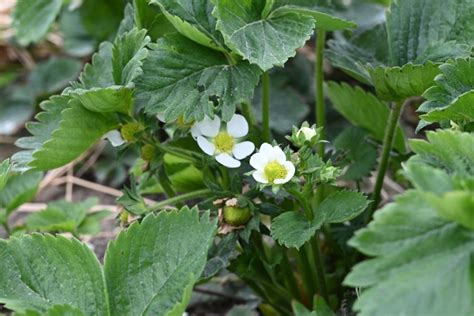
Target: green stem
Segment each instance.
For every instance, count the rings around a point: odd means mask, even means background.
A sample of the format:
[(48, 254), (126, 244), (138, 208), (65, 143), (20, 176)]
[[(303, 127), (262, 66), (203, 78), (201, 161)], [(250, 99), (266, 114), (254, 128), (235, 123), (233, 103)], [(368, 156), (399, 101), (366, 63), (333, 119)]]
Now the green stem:
[[(321, 127), (323, 128), (321, 132), (321, 139), (325, 139), (325, 123), (326, 119), (325, 115), (324, 90), (323, 91), (324, 77), (323, 65), (324, 55), (324, 51), (326, 32), (322, 29), (317, 30), (317, 34), (315, 46), (315, 70), (314, 74), (315, 90), (315, 106), (316, 124), (318, 128)], [(318, 153), (323, 159), (325, 151), (325, 142), (318, 143)]]
[(323, 263), (321, 254), (319, 246), (318, 237), (319, 236), (315, 235), (311, 243), (313, 247), (314, 259), (316, 262), (317, 285), (321, 295), (326, 301), (328, 304), (329, 302), (329, 297), (327, 289), (326, 281)]
[(286, 249), (282, 249), (283, 253), (281, 265), (282, 267), (282, 271), (284, 274), (285, 282), (287, 287), (292, 295), (295, 299), (299, 297), (299, 291), (298, 287), (297, 282), (294, 275), (293, 269), (288, 256), (288, 250)]
[(262, 136), (264, 141), (269, 142), (271, 141), (270, 120), (270, 80), (268, 72), (264, 72), (262, 76), (262, 123), (263, 127), (262, 132)]
[(366, 218), (366, 222), (368, 222), (377, 208), (380, 202), (381, 191), (390, 156), (390, 152), (394, 142), (395, 134), (401, 111), (403, 107), (403, 100), (398, 102), (394, 103), (389, 116), (386, 128), (383, 142), (382, 153), (380, 160), (379, 165), (376, 181), (373, 192), (372, 197), (373, 202)]
[(151, 211), (157, 211), (165, 207), (170, 205), (174, 205), (178, 203), (193, 199), (207, 196), (213, 194), (213, 191), (209, 189), (204, 189), (200, 190), (194, 191), (173, 197), (167, 199), (159, 202), (154, 205)]
[(164, 144), (155, 143), (154, 145), (161, 151), (165, 153), (169, 153), (170, 154), (187, 160), (193, 163), (197, 163), (198, 161), (197, 156), (196, 158), (195, 153), (179, 148), (170, 146), (162, 145)]
[(255, 114), (253, 110), (252, 106), (250, 102), (244, 102), (242, 103), (241, 104), (241, 108), (243, 116), (245, 117), (248, 122), (249, 126), (254, 126), (256, 123)]
[(10, 228), (7, 221), (8, 221), (9, 220), (7, 219), (8, 220), (4, 222), (2, 222), (2, 226), (3, 226), (5, 231), (6, 231), (7, 236), (10, 236), (11, 235), (11, 231)]

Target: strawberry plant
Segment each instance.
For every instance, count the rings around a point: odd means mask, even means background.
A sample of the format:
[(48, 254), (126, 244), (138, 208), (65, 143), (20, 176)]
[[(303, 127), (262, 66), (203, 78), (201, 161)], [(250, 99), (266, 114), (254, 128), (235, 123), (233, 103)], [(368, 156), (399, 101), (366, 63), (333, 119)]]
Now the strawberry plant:
[[(231, 310), (228, 315), (258, 312), (263, 315), (474, 315), (474, 134), (474, 23), (473, 0), (351, 0), (183, 0), (83, 1), (17, 0), (13, 16), (16, 46), (30, 49), (59, 27), (67, 57), (48, 60), (32, 71), (27, 82), (29, 102), (41, 101), (39, 111), (16, 142), (17, 152), (0, 164), (0, 218), (6, 238), (0, 241), (0, 304), (17, 315), (179, 315), (192, 311), (197, 289), (220, 278), (237, 278), (255, 298)], [(121, 192), (117, 199), (116, 230), (103, 259), (88, 248), (82, 235), (101, 233), (100, 221), (111, 214), (106, 211), (88, 212), (99, 201), (90, 199), (81, 202), (51, 201), (37, 213), (28, 215), (21, 226), (11, 226), (11, 219), (21, 205), (34, 199), (38, 190), (44, 188), (43, 172), (69, 167), (65, 181), (72, 181), (75, 165), (90, 156), (85, 165), (93, 165), (104, 174), (122, 171)], [(115, 153), (112, 159), (90, 154), (98, 143)], [(77, 76), (83, 57), (96, 50)], [(9, 101), (23, 88), (15, 87), (7, 92)]]

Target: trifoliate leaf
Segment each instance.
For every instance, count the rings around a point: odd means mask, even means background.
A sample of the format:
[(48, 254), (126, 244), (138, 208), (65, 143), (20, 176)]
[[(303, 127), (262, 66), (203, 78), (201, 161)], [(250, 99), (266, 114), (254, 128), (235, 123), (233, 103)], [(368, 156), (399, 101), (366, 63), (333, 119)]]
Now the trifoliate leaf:
[(293, 312), (295, 316), (335, 316), (334, 312), (331, 309), (327, 304), (323, 298), (319, 296), (316, 296), (313, 302), (313, 306), (312, 311), (309, 311), (304, 305), (297, 301), (292, 301), (292, 306)]
[(45, 170), (57, 168), (70, 162), (76, 158), (90, 147), (101, 137), (109, 131), (117, 127), (117, 119), (112, 115), (105, 115), (100, 113), (92, 112), (84, 108), (78, 100), (71, 100), (69, 103), (69, 98), (65, 96), (54, 97), (49, 100), (44, 102), (42, 106), (45, 111), (37, 115), (38, 122), (30, 124), (27, 127), (30, 132), (33, 136), (29, 137), (24, 137), (17, 142), (17, 146), (31, 150), (15, 154), (13, 159), (26, 165), (26, 169), (30, 168), (38, 170)]
[(40, 211), (29, 215), (25, 221), (28, 230), (32, 231), (49, 232), (75, 232), (79, 226), (85, 219), (88, 210), (97, 203), (97, 199), (89, 199), (81, 203), (62, 201), (57, 201), (49, 203), (46, 209)]
[(158, 44), (153, 46), (143, 66), (144, 72), (142, 76), (137, 79), (137, 97), (145, 102), (145, 108), (147, 112), (155, 114), (164, 111), (166, 120), (174, 120), (183, 115), (186, 121), (195, 120), (202, 120), (205, 115), (213, 116), (213, 100), (217, 99), (218, 107), (221, 111), (224, 120), (229, 120), (234, 113), (236, 104), (248, 100), (252, 97), (254, 89), (259, 79), (260, 69), (243, 61), (230, 65), (224, 54), (202, 46), (178, 34), (172, 34), (158, 40)]
[(36, 103), (34, 91), (28, 85), (22, 86), (13, 85), (0, 90), (0, 135), (12, 135), (18, 132), (24, 125), (34, 114)]
[[(416, 189), (407, 191), (375, 214), (374, 220), (365, 228), (361, 230), (350, 240), (350, 244), (366, 255), (375, 257), (357, 265), (347, 277), (345, 283), (349, 285), (363, 288), (355, 306), (360, 315), (402, 314), (407, 315), (471, 315), (474, 311), (474, 304), (472, 297), (474, 286), (471, 281), (474, 276), (472, 268), (472, 258), (474, 254), (474, 236), (472, 211), (474, 206), (472, 180), (474, 173), (471, 169), (474, 159), (474, 138), (472, 134), (441, 130), (428, 133), (428, 141), (417, 141), (413, 147), (415, 153), (404, 166), (404, 172)], [(448, 296), (453, 298), (449, 300), (441, 299)]]
[(76, 10), (73, 11), (65, 10), (60, 14), (59, 25), (59, 29), (63, 36), (64, 43), (63, 48), (66, 53), (75, 57), (81, 57), (89, 55), (93, 53), (98, 45), (97, 40), (92, 37), (85, 29), (82, 25), (80, 13)]
[(16, 316), (85, 316), (83, 312), (80, 310), (70, 306), (71, 305), (54, 305), (54, 306), (48, 309), (45, 313), (41, 313), (36, 311), (30, 310), (28, 310), (24, 313), (15, 313)]
[(349, 191), (345, 190), (334, 193), (323, 200), (321, 204), (315, 209), (315, 222), (334, 223), (341, 223), (355, 218), (365, 210), (369, 203), (366, 197), (362, 193), (355, 191)]
[(111, 243), (107, 251), (104, 268), (110, 300), (111, 314), (130, 315), (168, 315), (172, 310), (174, 315), (181, 315), (189, 299), (187, 291), (200, 276), (205, 266), (208, 250), (216, 229), (216, 220), (209, 220), (209, 212), (200, 217), (197, 209), (190, 210), (186, 207), (178, 212), (174, 211), (170, 212), (162, 211), (158, 215), (150, 214), (140, 223), (136, 222), (118, 236), (117, 240)]
[(216, 20), (212, 15), (212, 11), (214, 10), (214, 6), (210, 0), (151, 0), (150, 3), (159, 5), (167, 18), (180, 33), (190, 39), (200, 44), (210, 48), (222, 51), (226, 51), (224, 41), (221, 34), (216, 29)]
[(100, 233), (102, 231), (101, 222), (103, 220), (108, 217), (109, 217), (113, 214), (111, 211), (105, 210), (101, 210), (103, 211), (99, 211), (88, 213), (85, 218), (80, 224), (77, 228), (77, 233), (80, 235), (86, 234), (93, 235)]
[(106, 0), (101, 0), (99, 1), (83, 1), (78, 9), (81, 19), (82, 28), (84, 27), (90, 35), (100, 42), (113, 39), (115, 37), (116, 33), (124, 14), (125, 5), (128, 1)]
[(0, 191), (0, 209), (6, 209), (6, 216), (21, 205), (32, 200), (35, 196), (40, 182), (42, 178), (42, 173), (36, 172), (27, 172), (25, 173), (18, 173), (10, 174), (4, 186)]
[(104, 279), (99, 262), (92, 251), (85, 245), (76, 240), (69, 240), (63, 237), (54, 237), (50, 235), (43, 235), (36, 234), (15, 237), (7, 241), (0, 240), (0, 302), (5, 304), (7, 308), (17, 312), (24, 312), (28, 309), (43, 313), (55, 305), (66, 304), (81, 311), (86, 315), (109, 315), (109, 310)]
[(299, 248), (314, 235), (323, 222), (313, 222), (308, 220), (302, 213), (294, 211), (289, 211), (281, 214), (273, 219), (271, 229), (271, 235), (278, 243), (288, 247), (292, 247)]
[[(328, 82), (328, 93), (334, 107), (348, 120), (354, 125), (363, 128), (369, 132), (372, 137), (379, 141), (383, 141), (386, 123), (389, 115), (389, 109), (387, 105), (380, 101), (372, 94), (363, 90), (359, 87), (352, 87), (344, 83), (340, 84), (333, 82)], [(398, 126), (395, 136), (394, 148), (400, 152), (405, 152), (405, 143), (403, 131)]]
[(452, 62), (448, 62), (440, 66), (441, 74), (435, 78), (435, 85), (428, 89), (423, 95), (427, 100), (418, 109), (419, 112), (428, 112), (420, 117), (424, 120), (430, 122), (445, 120), (466, 120), (470, 121), (474, 120), (474, 93), (474, 58), (458, 59)]
[(63, 2), (62, 0), (18, 0), (13, 15), (13, 26), (16, 31), (16, 38), (21, 45), (25, 46), (31, 43), (36, 42), (43, 38), (47, 33), (51, 25), (54, 21), (60, 10)]
[(276, 65), (281, 66), (291, 57), (295, 55), (296, 49), (302, 47), (309, 38), (313, 32), (314, 26), (314, 21), (312, 17), (308, 15), (292, 12), (281, 12), (278, 14), (272, 14), (277, 12), (270, 12), (264, 16), (262, 14), (266, 4), (265, 0), (245, 0), (236, 2), (232, 0), (214, 0), (216, 7), (214, 14), (218, 19), (217, 28), (221, 31), (228, 46), (246, 59), (252, 64), (256, 64), (265, 71)]
[(400, 67), (387, 67), (379, 66), (375, 68), (368, 68), (369, 73), (374, 84), (378, 97), (384, 100), (394, 101), (403, 100), (410, 97), (417, 96), (421, 96), (426, 89), (432, 86), (434, 78), (440, 73), (438, 65), (430, 61), (429, 61), (422, 65), (417, 65), (410, 63)]

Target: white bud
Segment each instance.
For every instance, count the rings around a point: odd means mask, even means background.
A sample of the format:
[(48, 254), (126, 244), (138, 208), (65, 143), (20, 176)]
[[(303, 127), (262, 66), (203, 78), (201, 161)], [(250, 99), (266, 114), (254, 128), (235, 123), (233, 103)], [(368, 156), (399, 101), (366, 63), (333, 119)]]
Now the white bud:
[(301, 127), (297, 133), (297, 135), (299, 138), (301, 134), (303, 134), (306, 141), (307, 140), (311, 140), (316, 134), (316, 130), (312, 128), (308, 127)]

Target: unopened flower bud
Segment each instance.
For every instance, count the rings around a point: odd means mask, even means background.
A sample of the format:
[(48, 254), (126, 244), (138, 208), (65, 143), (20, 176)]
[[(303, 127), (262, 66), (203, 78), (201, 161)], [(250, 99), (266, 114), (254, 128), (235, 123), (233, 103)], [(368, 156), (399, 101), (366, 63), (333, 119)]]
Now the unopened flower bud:
[(120, 131), (123, 138), (125, 140), (128, 142), (132, 142), (135, 140), (135, 136), (136, 134), (141, 132), (144, 130), (144, 126), (141, 123), (137, 122), (131, 122), (122, 126), (121, 131)]

